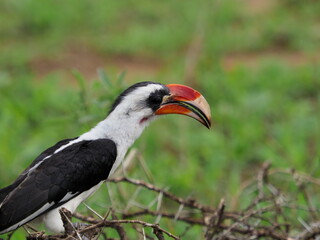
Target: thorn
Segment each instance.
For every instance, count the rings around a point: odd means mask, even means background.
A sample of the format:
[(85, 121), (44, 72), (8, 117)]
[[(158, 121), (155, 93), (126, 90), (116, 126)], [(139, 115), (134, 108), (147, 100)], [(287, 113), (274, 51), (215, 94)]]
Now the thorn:
[(84, 202), (83, 203), (86, 207), (87, 208), (97, 216), (101, 219), (104, 219), (102, 216), (89, 206)]

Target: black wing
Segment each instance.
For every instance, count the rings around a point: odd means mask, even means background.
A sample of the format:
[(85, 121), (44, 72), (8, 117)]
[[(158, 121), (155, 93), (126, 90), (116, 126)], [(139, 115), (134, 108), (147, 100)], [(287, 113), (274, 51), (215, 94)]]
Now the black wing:
[(112, 140), (106, 139), (100, 139), (89, 141), (82, 141), (71, 145), (62, 150), (45, 160), (37, 167), (30, 172), (15, 189), (10, 192), (0, 207), (0, 232), (5, 232), (5, 230), (16, 224), (19, 226), (28, 222), (40, 215), (63, 204), (83, 192), (91, 188), (107, 178), (116, 158), (117, 152), (116, 145)]
[(31, 168), (41, 161), (46, 157), (50, 156), (51, 155), (58, 149), (62, 146), (69, 143), (71, 141), (77, 139), (75, 138), (71, 139), (68, 139), (62, 140), (57, 143), (53, 146), (49, 148), (40, 154), (32, 163), (28, 168), (24, 170), (21, 174), (15, 181), (15, 182), (8, 186), (4, 188), (0, 189), (0, 204), (12, 190), (13, 190), (25, 179), (27, 175), (26, 174), (30, 169)]

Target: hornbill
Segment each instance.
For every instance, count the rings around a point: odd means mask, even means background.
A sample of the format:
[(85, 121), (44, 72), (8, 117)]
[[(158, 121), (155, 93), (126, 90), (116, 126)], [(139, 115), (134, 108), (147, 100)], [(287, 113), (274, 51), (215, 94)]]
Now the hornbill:
[(59, 214), (59, 210), (62, 206), (73, 213), (77, 206), (97, 190), (101, 185), (116, 169), (123, 159), (128, 149), (141, 134), (145, 127), (159, 115), (170, 114), (180, 114), (189, 116), (197, 120), (209, 129), (211, 125), (211, 115), (209, 105), (203, 96), (197, 91), (187, 86), (176, 84), (165, 85), (153, 82), (139, 82), (123, 91), (115, 101), (107, 117), (90, 130), (76, 138), (63, 140), (41, 153), (21, 175), (10, 185), (0, 190), (0, 234), (14, 230), (30, 221), (37, 220), (43, 221), (48, 229), (53, 232), (64, 232), (63, 224)]

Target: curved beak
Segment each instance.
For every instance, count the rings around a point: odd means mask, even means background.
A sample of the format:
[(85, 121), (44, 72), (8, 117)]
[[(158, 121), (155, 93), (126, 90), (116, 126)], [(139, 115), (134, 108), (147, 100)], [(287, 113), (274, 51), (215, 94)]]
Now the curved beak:
[(179, 114), (186, 115), (195, 119), (201, 123), (209, 129), (211, 126), (211, 113), (210, 108), (208, 103), (202, 95), (197, 91), (189, 87), (184, 85), (174, 84), (170, 84), (166, 85), (170, 91), (170, 95), (165, 97), (164, 98), (160, 108), (156, 110), (155, 115), (172, 114)]

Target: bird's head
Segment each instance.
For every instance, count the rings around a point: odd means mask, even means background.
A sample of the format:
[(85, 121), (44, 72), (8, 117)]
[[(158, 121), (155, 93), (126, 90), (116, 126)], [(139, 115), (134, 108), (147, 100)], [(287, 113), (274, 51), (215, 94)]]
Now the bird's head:
[(170, 114), (182, 114), (194, 118), (208, 128), (211, 126), (211, 114), (209, 105), (203, 96), (197, 91), (187, 86), (176, 84), (172, 84), (164, 85), (159, 83), (149, 82), (140, 82), (130, 87), (120, 94), (114, 103), (112, 107), (109, 115), (116, 115), (118, 119), (130, 119), (140, 123), (138, 124), (146, 124), (159, 115)]

